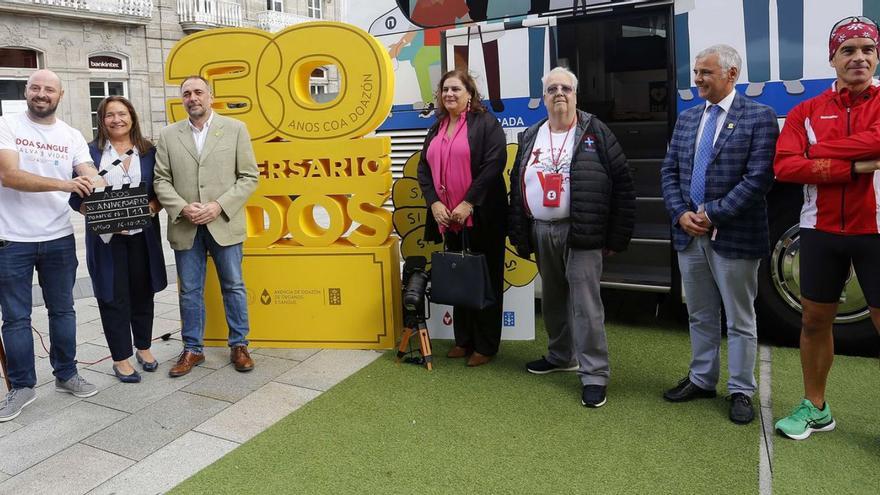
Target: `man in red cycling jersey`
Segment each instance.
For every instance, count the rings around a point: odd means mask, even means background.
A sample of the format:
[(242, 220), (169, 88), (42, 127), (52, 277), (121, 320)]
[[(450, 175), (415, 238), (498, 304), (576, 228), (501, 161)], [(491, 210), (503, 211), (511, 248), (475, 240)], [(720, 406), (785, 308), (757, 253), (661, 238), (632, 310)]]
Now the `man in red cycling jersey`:
[(829, 60), (837, 75), (832, 87), (816, 97), (800, 103), (789, 113), (778, 141), (774, 168), (778, 181), (804, 184), (804, 200), (800, 221), (800, 279), (803, 314), (800, 344), (805, 397), (789, 416), (778, 421), (775, 428), (783, 435), (798, 440), (806, 439), (814, 431), (833, 431), (835, 423), (825, 399), (826, 380), (833, 361), (832, 327), (841, 293), (852, 263), (868, 304), (875, 328), (880, 328), (880, 263), (875, 262), (880, 246), (880, 177), (876, 172), (880, 166), (880, 83), (872, 78), (878, 63), (878, 28), (875, 22), (865, 17), (848, 17), (833, 26), (829, 42)]

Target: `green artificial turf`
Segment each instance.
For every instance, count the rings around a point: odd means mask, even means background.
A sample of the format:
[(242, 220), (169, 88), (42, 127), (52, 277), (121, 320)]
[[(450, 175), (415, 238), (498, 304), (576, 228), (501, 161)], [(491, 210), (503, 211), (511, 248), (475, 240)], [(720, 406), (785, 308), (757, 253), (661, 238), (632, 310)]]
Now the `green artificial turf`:
[[(773, 474), (774, 493), (781, 494), (857, 493), (880, 494), (880, 413), (880, 363), (877, 359), (836, 356), (826, 388), (826, 399), (831, 407), (837, 426), (833, 432), (815, 433), (804, 441), (793, 441), (777, 435), (774, 439)], [(803, 397), (802, 375), (798, 349), (773, 349), (772, 364), (773, 413), (776, 420), (788, 414)]]
[(675, 328), (608, 326), (612, 374), (606, 406), (591, 410), (580, 406), (580, 382), (573, 372), (536, 376), (524, 371), (524, 363), (545, 353), (546, 337), (540, 322), (535, 342), (503, 342), (499, 357), (489, 365), (473, 369), (466, 368), (463, 361), (444, 358), (451, 342), (434, 340), (436, 367), (432, 373), (413, 365), (395, 365), (390, 352), (177, 487), (173, 494), (206, 493), (562, 493), (756, 493), (758, 489), (759, 422), (746, 426), (733, 425), (727, 418), (728, 404), (722, 397), (683, 404), (666, 403), (660, 394), (685, 374), (690, 354), (687, 334), (679, 323)]

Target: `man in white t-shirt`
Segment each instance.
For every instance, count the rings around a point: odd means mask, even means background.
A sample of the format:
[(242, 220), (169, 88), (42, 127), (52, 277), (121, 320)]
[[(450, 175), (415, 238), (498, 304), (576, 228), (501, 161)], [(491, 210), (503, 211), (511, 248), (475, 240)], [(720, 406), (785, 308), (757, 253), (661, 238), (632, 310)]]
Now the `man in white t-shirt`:
[(0, 311), (2, 315), (2, 338), (7, 360), (7, 373), (11, 389), (0, 403), (0, 422), (12, 420), (35, 399), (36, 378), (31, 321), (33, 272), (36, 268), (49, 316), (50, 362), (54, 370), (56, 390), (87, 398), (97, 393), (97, 388), (79, 376), (76, 366), (76, 325), (72, 291), (76, 275), (77, 261), (68, 200), (71, 193), (86, 197), (93, 189), (93, 184), (99, 180), (85, 141), (80, 133), (55, 117), (55, 112), (63, 93), (61, 82), (56, 73), (39, 69), (30, 76), (26, 88), (27, 112), (0, 117)]
[(509, 237), (518, 254), (527, 259), (534, 253), (543, 285), (542, 311), (548, 335), (548, 354), (525, 365), (533, 375), (576, 370), (582, 383), (581, 404), (594, 409), (605, 404), (610, 372), (604, 322), (604, 311), (600, 295), (600, 280), (604, 257), (626, 249), (632, 235), (635, 205), (635, 190), (625, 157), (613, 132), (597, 117), (577, 109), (577, 77), (566, 68), (556, 67), (543, 77), (544, 102), (549, 117), (520, 134), (518, 152), (511, 173), (510, 190)]

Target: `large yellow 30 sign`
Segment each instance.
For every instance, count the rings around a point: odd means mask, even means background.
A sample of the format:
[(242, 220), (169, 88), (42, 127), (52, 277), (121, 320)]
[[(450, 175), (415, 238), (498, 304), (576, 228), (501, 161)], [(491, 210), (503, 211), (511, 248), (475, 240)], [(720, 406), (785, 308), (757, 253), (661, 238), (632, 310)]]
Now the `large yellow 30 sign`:
[[(179, 84), (188, 76), (199, 73), (209, 81), (214, 92), (216, 112), (245, 121), (251, 134), (261, 176), (259, 188), (248, 205), (248, 247), (265, 247), (277, 243), (289, 232), (296, 244), (311, 247), (328, 246), (342, 239), (354, 221), (360, 225), (343, 240), (357, 246), (379, 246), (387, 240), (392, 230), (391, 214), (380, 207), (387, 200), (391, 185), (389, 138), (362, 138), (379, 127), (391, 109), (393, 94), (393, 68), (385, 48), (365, 32), (353, 26), (331, 22), (303, 23), (274, 35), (255, 29), (216, 29), (184, 37), (170, 52), (165, 76), (169, 84)], [(334, 64), (340, 72), (339, 95), (329, 103), (316, 103), (309, 93), (309, 78), (316, 68)], [(168, 101), (167, 110), (172, 122), (188, 117), (179, 98)], [(314, 206), (322, 206), (332, 219), (327, 229), (317, 225), (312, 214)], [(264, 228), (264, 211), (270, 222)]]
[[(311, 22), (294, 26), (275, 35), (254, 29), (218, 29), (187, 36), (172, 49), (166, 65), (166, 81), (177, 86), (188, 76), (198, 74), (208, 79), (215, 98), (214, 110), (245, 122), (250, 132), (260, 174), (259, 186), (247, 205), (248, 236), (244, 252), (244, 276), (249, 295), (250, 339), (253, 346), (392, 348), (400, 325), (400, 289), (398, 239), (392, 236), (392, 214), (382, 207), (391, 191), (390, 140), (386, 137), (365, 137), (380, 125), (391, 109), (393, 93), (393, 69), (386, 49), (367, 33), (353, 26), (330, 22)], [(207, 323), (205, 341), (210, 345), (226, 345), (226, 331), (218, 283), (211, 275), (206, 286)], [(339, 69), (340, 83), (338, 95), (330, 102), (318, 103), (310, 97), (309, 79), (316, 68), (332, 65)], [(179, 98), (167, 103), (167, 111), (172, 122), (188, 117)], [(325, 229), (315, 221), (313, 210), (319, 206), (327, 211), (331, 222)]]

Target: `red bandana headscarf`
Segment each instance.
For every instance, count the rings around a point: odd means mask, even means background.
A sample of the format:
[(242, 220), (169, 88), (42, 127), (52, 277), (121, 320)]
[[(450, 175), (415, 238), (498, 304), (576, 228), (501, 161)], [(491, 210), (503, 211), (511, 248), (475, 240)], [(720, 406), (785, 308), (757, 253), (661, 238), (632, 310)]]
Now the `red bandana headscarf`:
[(839, 47), (846, 41), (853, 38), (867, 38), (873, 40), (876, 44), (878, 41), (878, 27), (872, 23), (856, 17), (852, 17), (850, 21), (838, 25), (832, 32), (829, 41), (829, 60), (832, 59)]

